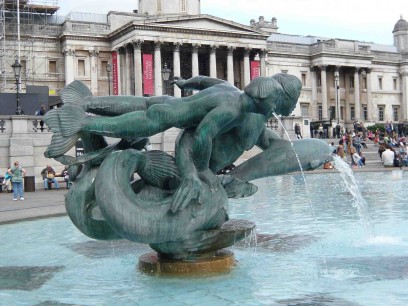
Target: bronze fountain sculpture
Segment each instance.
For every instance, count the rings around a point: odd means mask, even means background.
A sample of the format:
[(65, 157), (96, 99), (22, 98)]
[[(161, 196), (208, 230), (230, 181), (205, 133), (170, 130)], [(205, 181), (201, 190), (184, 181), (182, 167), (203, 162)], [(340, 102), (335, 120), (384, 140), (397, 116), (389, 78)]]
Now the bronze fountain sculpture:
[[(183, 89), (198, 90), (197, 94), (182, 98), (167, 96), (146, 97), (126, 96), (94, 97), (86, 86), (80, 81), (75, 81), (67, 86), (62, 93), (63, 106), (45, 114), (45, 121), (53, 133), (51, 142), (44, 155), (49, 158), (54, 158), (69, 167), (73, 185), (66, 197), (66, 209), (72, 221), (81, 232), (94, 239), (125, 239), (150, 245), (158, 254), (154, 261), (197, 262), (202, 259), (215, 258), (217, 254), (225, 255), (221, 250), (245, 238), (255, 227), (254, 223), (242, 220), (228, 220), (228, 198), (239, 198), (252, 196), (258, 189), (250, 180), (297, 171), (301, 165), (305, 171), (317, 168), (330, 158), (331, 147), (321, 140), (315, 139), (298, 140), (292, 143), (279, 137), (264, 125), (273, 114), (289, 115), (295, 107), (301, 90), (301, 80), (287, 74), (278, 74), (271, 77), (259, 77), (253, 80), (241, 91), (223, 80), (200, 76), (185, 80), (175, 77), (172, 83)], [(162, 151), (142, 151), (149, 137), (173, 127), (181, 128), (176, 144), (174, 157)], [(235, 162), (243, 153), (256, 145), (264, 151), (244, 162), (225, 175), (217, 175), (218, 171)], [(64, 154), (75, 144), (79, 137), (83, 141), (85, 154), (76, 158)], [(122, 139), (115, 144), (108, 145), (104, 136)], [(136, 172), (138, 179), (132, 180)]]

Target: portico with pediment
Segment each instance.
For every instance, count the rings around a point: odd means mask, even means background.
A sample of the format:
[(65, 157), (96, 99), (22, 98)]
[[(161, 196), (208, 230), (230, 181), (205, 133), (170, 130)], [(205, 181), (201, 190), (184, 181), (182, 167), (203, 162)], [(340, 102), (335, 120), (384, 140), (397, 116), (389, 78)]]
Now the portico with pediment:
[[(241, 89), (251, 81), (251, 61), (256, 60), (259, 64), (259, 75), (266, 75), (265, 54), (267, 34), (261, 31), (257, 31), (252, 28), (207, 15), (194, 16), (159, 17), (152, 19), (131, 22), (117, 29), (110, 34), (112, 49), (116, 55), (120, 72), (118, 76), (118, 94), (123, 95), (170, 94), (179, 97), (184, 94), (177, 88), (165, 88), (161, 74), (163, 68), (166, 67), (171, 70), (173, 76), (180, 76), (185, 79), (199, 75), (204, 75), (226, 80)], [(146, 60), (152, 58), (152, 74), (154, 86), (154, 92), (146, 92), (145, 77)]]

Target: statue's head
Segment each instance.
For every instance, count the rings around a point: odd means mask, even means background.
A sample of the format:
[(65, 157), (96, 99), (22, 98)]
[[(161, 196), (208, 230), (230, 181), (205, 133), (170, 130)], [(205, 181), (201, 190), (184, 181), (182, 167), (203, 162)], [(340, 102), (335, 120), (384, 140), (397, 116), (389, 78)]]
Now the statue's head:
[(244, 92), (254, 98), (262, 113), (269, 118), (272, 114), (274, 112), (279, 115), (288, 116), (294, 109), (298, 100), (302, 86), (301, 82), (296, 76), (280, 73), (270, 77), (259, 77), (253, 80), (244, 88)]

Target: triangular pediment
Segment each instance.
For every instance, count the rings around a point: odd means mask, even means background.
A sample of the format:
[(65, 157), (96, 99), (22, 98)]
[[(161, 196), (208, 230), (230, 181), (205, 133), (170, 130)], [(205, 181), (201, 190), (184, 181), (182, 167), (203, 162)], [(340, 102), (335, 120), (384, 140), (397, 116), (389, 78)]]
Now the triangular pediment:
[(155, 26), (170, 27), (176, 29), (190, 29), (223, 33), (234, 33), (243, 35), (264, 36), (268, 36), (268, 34), (264, 32), (254, 28), (231, 21), (219, 18), (214, 16), (208, 15), (191, 15), (189, 16), (161, 17), (153, 18), (144, 20), (145, 25)]

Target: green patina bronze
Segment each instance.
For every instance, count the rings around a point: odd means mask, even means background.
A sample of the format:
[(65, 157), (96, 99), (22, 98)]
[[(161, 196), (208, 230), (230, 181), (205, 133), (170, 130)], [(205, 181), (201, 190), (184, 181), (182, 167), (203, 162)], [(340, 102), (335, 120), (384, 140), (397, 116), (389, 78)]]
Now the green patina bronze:
[[(173, 82), (180, 88), (200, 91), (190, 97), (178, 98), (169, 96), (147, 97), (123, 96), (94, 97), (86, 86), (78, 80), (70, 84), (62, 92), (63, 107), (48, 112), (44, 120), (53, 132), (52, 141), (45, 153), (45, 157), (54, 158), (70, 166), (71, 177), (74, 183), (66, 198), (66, 207), (71, 220), (85, 235), (97, 239), (127, 239), (148, 244), (163, 256), (174, 258), (194, 258), (231, 245), (245, 237), (255, 227), (251, 221), (229, 220), (227, 212), (228, 199), (252, 196), (258, 188), (249, 181), (259, 178), (289, 173), (300, 169), (300, 164), (305, 171), (315, 169), (330, 158), (331, 147), (324, 142), (316, 139), (299, 140), (293, 143), (282, 139), (264, 125), (273, 113), (288, 116), (295, 108), (301, 89), (301, 82), (296, 77), (285, 74), (278, 74), (271, 77), (260, 77), (255, 79), (242, 91), (222, 80), (201, 76), (185, 80), (176, 77)], [(176, 144), (174, 157), (162, 151), (142, 151), (149, 137), (173, 127), (181, 128)], [(217, 175), (218, 171), (235, 162), (242, 154), (256, 145), (264, 151), (244, 162), (226, 175)], [(83, 141), (85, 154), (77, 158), (64, 155), (76, 142), (79, 137)], [(118, 138), (118, 143), (108, 146), (103, 136)], [(138, 179), (132, 180), (136, 172)]]

